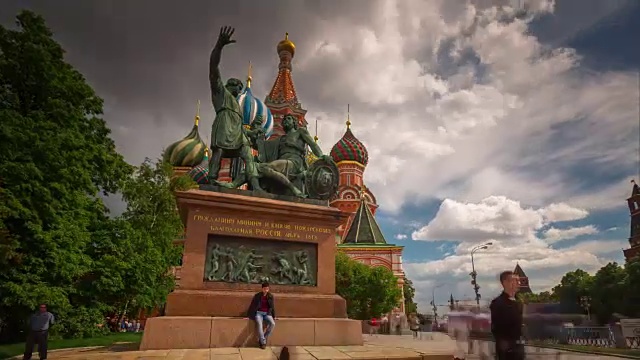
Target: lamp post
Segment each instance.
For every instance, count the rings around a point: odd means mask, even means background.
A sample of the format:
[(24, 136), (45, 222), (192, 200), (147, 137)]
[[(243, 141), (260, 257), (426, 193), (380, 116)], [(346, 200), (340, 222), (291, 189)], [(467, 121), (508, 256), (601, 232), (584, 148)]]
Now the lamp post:
[(474, 253), (480, 250), (486, 249), (493, 244), (489, 242), (475, 247), (471, 251), (471, 257), (472, 271), (470, 275), (472, 279), (471, 283), (473, 287), (475, 294), (476, 303), (479, 308), (480, 304), (479, 302), (481, 297), (479, 291), (480, 287), (477, 283), (477, 273), (475, 270), (474, 257)]
[(435, 298), (435, 291), (436, 289), (441, 287), (446, 284), (438, 284), (434, 286), (432, 290), (432, 299), (431, 303), (433, 311), (434, 317), (434, 321), (436, 324), (437, 326), (437, 308)]

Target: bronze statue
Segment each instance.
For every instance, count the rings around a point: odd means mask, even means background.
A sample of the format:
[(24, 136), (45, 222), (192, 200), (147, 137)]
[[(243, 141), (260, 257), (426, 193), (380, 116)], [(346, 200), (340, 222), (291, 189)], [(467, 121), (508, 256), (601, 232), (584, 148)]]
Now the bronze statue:
[[(273, 193), (274, 183), (288, 190), (294, 195), (300, 197), (307, 197), (299, 186), (294, 185), (295, 181), (302, 184), (306, 175), (307, 165), (305, 160), (306, 146), (309, 146), (314, 154), (326, 162), (334, 163), (330, 156), (323, 154), (321, 149), (313, 139), (306, 128), (297, 126), (297, 119), (292, 115), (285, 115), (282, 124), (286, 134), (277, 139), (265, 141), (260, 133), (253, 133), (256, 129), (252, 125), (251, 136), (259, 152), (259, 162), (257, 163), (258, 177), (272, 182), (270, 189)], [(236, 188), (244, 184), (247, 178), (242, 175), (230, 183), (218, 183), (222, 186), (230, 188)]]
[(212, 127), (210, 148), (212, 153), (209, 163), (208, 179), (211, 184), (218, 184), (217, 180), (223, 157), (241, 157), (245, 163), (245, 175), (254, 190), (261, 190), (258, 181), (256, 168), (249, 141), (243, 129), (242, 122), (242, 115), (237, 98), (243, 88), (242, 82), (234, 78), (229, 78), (225, 86), (222, 81), (219, 68), (222, 50), (224, 46), (237, 42), (231, 39), (235, 29), (229, 27), (222, 27), (217, 42), (211, 53), (209, 73), (212, 101), (216, 114)]

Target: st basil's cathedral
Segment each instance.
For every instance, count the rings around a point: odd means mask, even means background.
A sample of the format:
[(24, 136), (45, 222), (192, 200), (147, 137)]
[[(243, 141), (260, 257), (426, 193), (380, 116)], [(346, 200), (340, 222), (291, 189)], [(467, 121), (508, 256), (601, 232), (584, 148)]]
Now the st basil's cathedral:
[[(390, 269), (398, 279), (398, 287), (403, 288), (405, 276), (402, 265), (402, 247), (387, 242), (375, 218), (378, 205), (374, 195), (364, 182), (364, 172), (369, 161), (367, 148), (352, 132), (350, 119), (348, 114), (344, 136), (331, 148), (330, 155), (336, 163), (340, 173), (339, 187), (334, 197), (329, 201), (329, 205), (351, 214), (346, 222), (340, 225), (336, 238), (337, 248), (352, 258), (369, 266), (376, 267), (381, 266)], [(298, 99), (292, 76), (292, 63), (295, 53), (296, 47), (287, 34), (284, 39), (278, 43), (276, 48), (279, 59), (278, 72), (273, 85), (263, 102), (253, 95), (251, 87), (252, 79), (250, 66), (245, 89), (237, 98), (243, 114), (243, 125), (249, 127), (257, 117), (262, 117), (262, 126), (267, 137), (276, 138), (283, 135), (282, 121), (286, 115), (293, 114), (298, 121), (299, 126), (305, 127), (309, 124), (305, 118), (307, 112)], [(205, 182), (208, 170), (208, 147), (199, 135), (199, 111), (197, 111), (193, 127), (186, 137), (168, 146), (164, 151), (163, 159), (172, 165), (176, 175), (188, 174), (198, 183)], [(224, 158), (218, 180), (230, 181), (234, 166), (242, 166)], [(404, 313), (404, 297), (393, 312)], [(317, 159), (309, 150), (306, 162), (310, 165)], [(179, 266), (176, 270), (176, 276), (179, 281)], [(319, 141), (316, 130), (315, 142)]]

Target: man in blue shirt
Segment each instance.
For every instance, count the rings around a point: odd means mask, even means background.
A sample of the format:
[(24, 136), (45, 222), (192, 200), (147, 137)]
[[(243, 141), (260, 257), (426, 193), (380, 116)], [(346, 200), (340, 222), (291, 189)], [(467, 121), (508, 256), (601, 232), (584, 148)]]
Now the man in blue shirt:
[(23, 360), (31, 360), (33, 349), (36, 343), (38, 346), (39, 358), (42, 360), (46, 360), (47, 358), (48, 332), (49, 328), (54, 322), (54, 315), (47, 311), (47, 304), (39, 304), (39, 311), (32, 315), (29, 320), (29, 330)]

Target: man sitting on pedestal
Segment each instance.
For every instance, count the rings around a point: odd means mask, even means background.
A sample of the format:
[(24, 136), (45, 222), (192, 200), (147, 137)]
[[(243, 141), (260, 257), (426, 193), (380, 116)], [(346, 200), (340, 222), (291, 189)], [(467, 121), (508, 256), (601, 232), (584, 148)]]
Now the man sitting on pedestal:
[[(262, 349), (266, 349), (267, 340), (272, 331), (275, 326), (275, 315), (274, 298), (269, 289), (269, 284), (265, 282), (262, 285), (262, 291), (255, 294), (250, 305), (248, 313), (248, 317), (255, 320), (259, 337), (259, 344)], [(263, 324), (266, 320), (267, 324), (267, 328), (264, 332)]]

